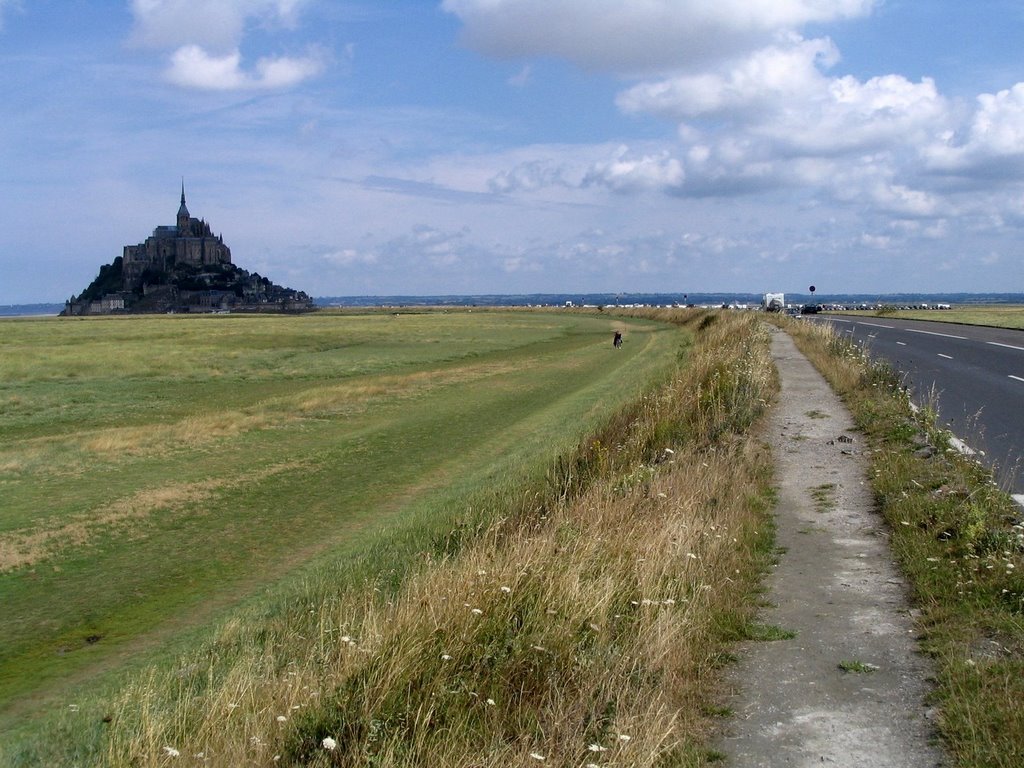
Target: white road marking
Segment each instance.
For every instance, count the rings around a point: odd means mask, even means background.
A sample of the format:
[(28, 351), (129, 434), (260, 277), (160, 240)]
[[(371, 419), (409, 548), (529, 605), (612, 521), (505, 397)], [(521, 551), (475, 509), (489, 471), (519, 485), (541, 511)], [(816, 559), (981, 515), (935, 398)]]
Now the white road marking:
[(947, 359), (951, 360), (954, 359), (950, 356), (942, 353), (938, 353), (938, 356)]
[(989, 341), (987, 344), (1016, 350), (1020, 351), (1024, 351), (1024, 347), (1001, 343), (997, 342), (993, 342)]
[(893, 329), (896, 327), (885, 325), (872, 323), (864, 322), (859, 323), (866, 326), (876, 327), (886, 329)]
[(1024, 377), (1021, 377), (1013, 375), (1009, 375), (1009, 378), (1013, 379), (1020, 382), (1024, 382)]
[(854, 322), (854, 321), (835, 318), (830, 318), (829, 320), (830, 322), (841, 323), (850, 323)]
[(912, 329), (908, 328), (903, 330), (909, 332), (917, 333), (936, 336), (960, 340), (967, 340), (967, 337), (928, 331), (917, 329)]
[(907, 346), (907, 344), (905, 342), (897, 341), (896, 344), (899, 345), (903, 346)]

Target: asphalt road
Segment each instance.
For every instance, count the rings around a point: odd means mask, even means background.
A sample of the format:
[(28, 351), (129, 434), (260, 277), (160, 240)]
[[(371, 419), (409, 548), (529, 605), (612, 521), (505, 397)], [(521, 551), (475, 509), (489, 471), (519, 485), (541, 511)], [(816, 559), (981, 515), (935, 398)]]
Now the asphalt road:
[(860, 318), (820, 315), (805, 318), (832, 323), (839, 333), (848, 335), (874, 357), (887, 360), (902, 374), (917, 403), (935, 405), (941, 421), (968, 447), (979, 452), (981, 460), (994, 468), (998, 482), (1024, 504), (1024, 332), (1020, 331), (945, 323), (879, 318)]

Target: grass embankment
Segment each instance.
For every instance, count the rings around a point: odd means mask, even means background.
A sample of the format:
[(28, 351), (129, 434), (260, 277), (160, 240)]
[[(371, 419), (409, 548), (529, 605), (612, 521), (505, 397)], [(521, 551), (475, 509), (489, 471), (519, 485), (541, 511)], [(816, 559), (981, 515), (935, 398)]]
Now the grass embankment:
[(980, 306), (956, 306), (948, 310), (899, 310), (891, 307), (865, 313), (857, 313), (871, 316), (965, 324), (1024, 330), (1024, 306), (978, 305)]
[(11, 320), (0, 335), (0, 592), (4, 627), (0, 640), (0, 734), (40, 700), (74, 701), (69, 682), (93, 682), (95, 672), (143, 657), (320, 556), (337, 557), (366, 548), (380, 529), (417, 516), (447, 530), (452, 508), (483, 488), (515, 487), (538, 475), (672, 363), (680, 332), (665, 323), (630, 321), (626, 348), (612, 350), (610, 318), (562, 314), (453, 312), (409, 316), (169, 317)]
[(765, 336), (752, 316), (690, 312), (676, 316), (693, 330), (695, 340), (664, 387), (641, 398), (553, 468), (543, 482), (494, 494), (458, 509), (458, 523), (440, 537), (413, 525), (382, 539), (364, 560), (309, 573), (307, 579), (230, 620), (198, 651), (140, 676), (115, 697), (83, 701), (22, 755), (45, 764), (152, 766), (168, 764), (467, 766), (623, 764), (638, 766), (697, 765), (703, 760), (712, 670), (726, 658), (723, 642), (745, 636), (751, 625), (749, 593), (770, 556), (770, 456), (748, 429), (772, 395), (775, 382)]
[(989, 471), (949, 448), (949, 434), (938, 428), (928, 408), (914, 416), (896, 375), (887, 367), (870, 362), (853, 344), (817, 324), (788, 321), (784, 326), (844, 399), (870, 442), (873, 485), (892, 534), (892, 548), (912, 584), (925, 651), (936, 660), (941, 732), (960, 766), (1024, 766), (1024, 589), (1024, 532), (1018, 507), (992, 483)]

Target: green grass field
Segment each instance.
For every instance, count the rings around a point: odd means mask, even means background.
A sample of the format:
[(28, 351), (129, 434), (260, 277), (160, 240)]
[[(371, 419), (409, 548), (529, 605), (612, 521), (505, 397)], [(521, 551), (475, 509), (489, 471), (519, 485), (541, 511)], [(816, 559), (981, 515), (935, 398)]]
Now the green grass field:
[(883, 315), (890, 317), (997, 327), (1012, 329), (1024, 329), (1024, 306), (1016, 305), (958, 305), (949, 310), (906, 310), (873, 312), (867, 313), (873, 316)]
[[(328, 558), (334, 562), (364, 550), (383, 530), (419, 515), (443, 517), (445, 509), (488, 490), (538, 473), (667, 368), (680, 344), (680, 331), (663, 324), (591, 314), (462, 311), (449, 313), (279, 316), (153, 317), (0, 321), (0, 597), (4, 629), (0, 647), (0, 728), (108, 672), (164, 652), (188, 632), (209, 626), (230, 608)], [(611, 347), (612, 328), (624, 328), (626, 343), (620, 351)]]

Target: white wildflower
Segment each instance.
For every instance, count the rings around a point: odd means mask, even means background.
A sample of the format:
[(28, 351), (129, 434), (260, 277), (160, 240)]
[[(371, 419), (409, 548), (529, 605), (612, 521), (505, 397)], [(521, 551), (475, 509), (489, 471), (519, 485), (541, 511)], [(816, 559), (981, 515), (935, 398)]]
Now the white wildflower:
[(486, 700), (486, 704), (489, 706), (494, 706), (497, 704), (496, 703), (493, 699), (489, 698), (487, 699)]
[(476, 608), (471, 608), (471, 613), (475, 615), (482, 615), (483, 613), (482, 609)]
[(530, 757), (535, 760), (543, 762), (544, 760), (545, 762), (545, 757), (542, 755), (538, 753), (530, 753)]
[(512, 592), (511, 588), (507, 586), (500, 586), (500, 591), (504, 593), (509, 594)]
[(288, 718), (284, 715), (279, 715), (276, 717), (276, 721), (281, 723), (286, 722)]
[(180, 751), (170, 746), (165, 745), (163, 748), (164, 753), (169, 757), (176, 758), (180, 756)]
[(332, 738), (328, 736), (322, 740), (322, 747), (329, 751), (334, 751), (337, 746), (337, 742)]
[(597, 753), (598, 752), (603, 752), (607, 751), (607, 748), (601, 745), (596, 743), (591, 743), (587, 748), (589, 751)]
[(619, 740), (625, 743), (625, 742), (629, 742), (631, 740), (631, 736), (624, 734), (620, 734), (618, 737)]
[(341, 642), (347, 644), (352, 642), (351, 637), (346, 635), (343, 635), (340, 639)]

